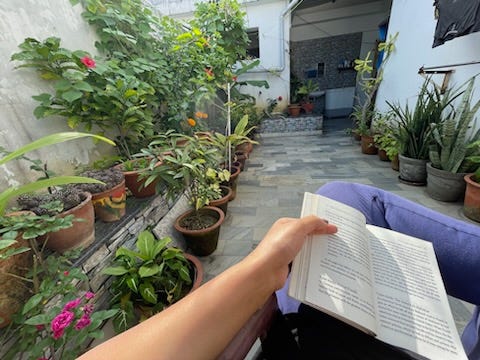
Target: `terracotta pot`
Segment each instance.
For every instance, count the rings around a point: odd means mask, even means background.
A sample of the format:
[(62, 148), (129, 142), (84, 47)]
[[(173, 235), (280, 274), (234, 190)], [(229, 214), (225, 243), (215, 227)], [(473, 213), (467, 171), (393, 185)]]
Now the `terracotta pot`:
[(362, 153), (370, 155), (374, 155), (378, 153), (378, 149), (375, 145), (373, 136), (366, 135), (362, 135), (361, 138), (361, 149)]
[[(7, 274), (12, 274), (23, 277), (25, 276), (32, 265), (32, 254), (30, 250), (19, 254), (14, 255), (6, 259), (0, 261), (0, 317), (2, 320), (0, 323), (0, 328), (8, 326), (11, 322), (11, 318), (23, 305), (30, 295), (30, 288), (29, 283)], [(22, 239), (22, 232), (16, 238), (17, 243), (13, 244), (11, 248), (30, 247), (28, 240)]]
[(395, 155), (391, 160), (391, 168), (395, 171), (399, 171), (399, 159), (398, 155)]
[(122, 182), (111, 189), (105, 191), (100, 193), (92, 194), (92, 201), (95, 211), (95, 216), (105, 222), (113, 222), (118, 220), (122, 218), (125, 214), (126, 208), (126, 200), (125, 179)]
[(209, 206), (212, 206), (220, 208), (224, 213), (225, 215), (227, 214), (228, 206), (229, 201), (232, 194), (232, 190), (230, 187), (222, 185), (220, 187), (222, 191), (222, 195), (224, 195), (219, 199), (213, 200), (209, 202)]
[(232, 190), (232, 194), (230, 198), (230, 202), (236, 198), (237, 184), (238, 177), (241, 171), (239, 165), (237, 166), (232, 164), (230, 171), (231, 175), (229, 180), (226, 185), (229, 186)]
[(310, 102), (307, 102), (303, 104), (302, 107), (306, 114), (311, 114), (313, 112), (314, 108), (314, 104)]
[(217, 247), (220, 227), (224, 220), (225, 216), (222, 210), (216, 207), (206, 206), (198, 210), (201, 216), (208, 216), (212, 217), (212, 225), (202, 229), (195, 230), (187, 229), (184, 225), (186, 220), (187, 220), (193, 216), (195, 211), (191, 210), (183, 214), (177, 218), (174, 224), (175, 229), (183, 235), (186, 241), (188, 247), (196, 256), (205, 256), (209, 255), (215, 251)]
[[(156, 194), (156, 186), (159, 181), (154, 181), (144, 188), (145, 179), (141, 179), (141, 176), (143, 169), (128, 171), (124, 170), (124, 168), (122, 164), (114, 166), (123, 172), (125, 179), (125, 185), (130, 191), (134, 197), (139, 198), (143, 198), (152, 196)], [(159, 166), (163, 163), (160, 161), (154, 166)], [(133, 160), (134, 162), (139, 160)]]
[(253, 151), (253, 144), (250, 142), (246, 142), (241, 144), (240, 144), (236, 146), (235, 151), (242, 151), (246, 153), (248, 157), (248, 155)]
[(50, 249), (61, 253), (78, 248), (85, 248), (93, 242), (95, 238), (95, 229), (94, 222), (95, 218), (94, 209), (92, 202), (92, 196), (89, 192), (84, 192), (85, 200), (81, 203), (73, 208), (61, 213), (57, 216), (62, 218), (68, 215), (73, 215), (75, 219), (81, 219), (81, 221), (76, 221), (74, 220), (71, 227), (54, 232), (48, 234), (46, 238), (46, 246)]
[(466, 183), (466, 187), (464, 199), (464, 203), (463, 212), (468, 218), (477, 222), (480, 222), (480, 184), (472, 180), (473, 174), (468, 174), (464, 176), (464, 180)]
[(380, 160), (383, 161), (390, 161), (390, 160), (385, 150), (383, 149), (378, 149), (378, 155)]
[(290, 116), (295, 117), (300, 115), (301, 107), (300, 105), (296, 104), (290, 104), (292, 105), (288, 105), (288, 112)]
[(235, 162), (237, 162), (239, 163), (240, 171), (243, 171), (244, 169), (245, 164), (246, 160), (248, 157), (248, 155), (242, 151), (235, 151)]

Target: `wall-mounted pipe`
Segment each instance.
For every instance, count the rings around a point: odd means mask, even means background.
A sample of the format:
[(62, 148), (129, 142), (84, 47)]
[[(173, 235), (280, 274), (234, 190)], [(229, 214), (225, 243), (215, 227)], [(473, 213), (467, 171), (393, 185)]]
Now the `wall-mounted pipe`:
[(282, 12), (279, 18), (280, 34), (279, 33), (280, 45), (280, 53), (279, 51), (280, 59), (280, 63), (279, 67), (271, 67), (267, 69), (265, 68), (258, 68), (248, 71), (248, 73), (272, 72), (282, 72), (285, 68), (285, 43), (284, 39), (285, 33), (285, 26), (284, 22), (287, 15), (291, 13), (303, 0), (292, 0), (288, 5)]

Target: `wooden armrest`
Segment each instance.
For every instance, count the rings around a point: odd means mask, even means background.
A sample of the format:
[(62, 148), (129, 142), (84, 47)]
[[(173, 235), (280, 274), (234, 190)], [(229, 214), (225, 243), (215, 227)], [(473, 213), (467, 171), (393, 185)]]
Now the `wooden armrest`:
[(234, 337), (217, 359), (220, 360), (243, 360), (250, 350), (258, 337), (261, 339), (265, 337), (270, 327), (275, 315), (276, 311), (278, 308), (277, 300), (275, 294), (272, 294), (262, 308), (255, 312), (247, 322)]

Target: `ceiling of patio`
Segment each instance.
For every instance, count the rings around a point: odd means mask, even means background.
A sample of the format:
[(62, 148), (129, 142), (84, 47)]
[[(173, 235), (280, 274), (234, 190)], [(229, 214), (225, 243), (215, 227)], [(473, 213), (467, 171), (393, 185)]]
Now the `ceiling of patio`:
[(357, 5), (378, 1), (379, 0), (303, 0), (296, 8), (296, 10), (300, 10), (319, 6), (323, 6), (322, 9), (332, 9)]

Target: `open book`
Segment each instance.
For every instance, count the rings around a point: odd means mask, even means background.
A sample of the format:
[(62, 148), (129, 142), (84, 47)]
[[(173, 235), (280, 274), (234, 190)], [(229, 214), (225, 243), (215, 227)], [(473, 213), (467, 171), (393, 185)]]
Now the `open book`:
[(358, 328), (384, 342), (431, 359), (467, 359), (454, 322), (432, 244), (426, 241), (386, 229), (366, 224), (366, 219), (362, 213), (344, 204), (319, 195), (305, 193), (302, 216), (313, 214), (325, 219), (339, 228), (335, 235), (316, 235), (309, 238), (293, 262), (289, 291), (290, 296)]

